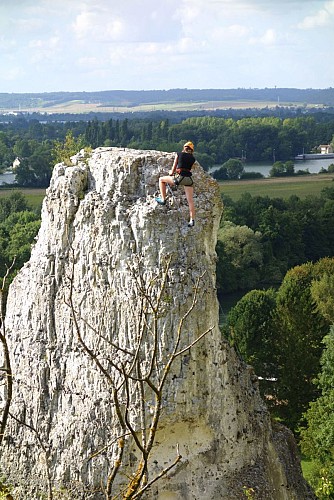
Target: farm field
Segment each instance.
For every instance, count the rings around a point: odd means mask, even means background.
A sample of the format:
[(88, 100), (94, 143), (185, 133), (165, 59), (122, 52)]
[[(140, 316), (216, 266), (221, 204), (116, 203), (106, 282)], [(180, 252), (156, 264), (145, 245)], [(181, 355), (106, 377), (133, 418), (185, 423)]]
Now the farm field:
[(22, 193), (25, 197), (27, 201), (32, 209), (40, 209), (43, 200), (45, 196), (45, 189), (19, 188), (14, 188), (10, 189), (4, 188), (6, 189), (0, 189), (0, 198), (2, 197), (9, 196), (12, 192), (18, 191)]
[[(233, 109), (250, 109), (275, 108), (278, 103), (271, 101), (239, 100), (209, 101), (191, 101), (177, 102), (145, 103), (134, 106), (124, 104), (124, 106), (100, 103), (93, 103), (80, 100), (69, 101), (46, 106), (42, 104), (31, 106), (21, 106), (19, 111), (32, 113), (36, 112), (49, 114), (56, 113), (69, 113), (73, 114), (86, 113), (115, 113), (138, 112), (167, 111), (183, 111), (206, 110)], [(293, 102), (281, 102), (279, 106), (284, 107), (298, 106), (301, 103)], [(10, 109), (2, 108), (3, 111), (10, 111)], [(308, 107), (312, 108), (314, 106), (310, 105)]]
[(224, 195), (228, 195), (232, 200), (237, 201), (244, 193), (248, 193), (254, 196), (268, 196), (272, 198), (280, 198), (287, 199), (293, 195), (303, 198), (312, 195), (318, 196), (324, 187), (334, 187), (334, 174), (316, 174), (305, 176), (277, 178), (268, 178), (252, 180), (224, 181), (219, 182), (221, 191)]

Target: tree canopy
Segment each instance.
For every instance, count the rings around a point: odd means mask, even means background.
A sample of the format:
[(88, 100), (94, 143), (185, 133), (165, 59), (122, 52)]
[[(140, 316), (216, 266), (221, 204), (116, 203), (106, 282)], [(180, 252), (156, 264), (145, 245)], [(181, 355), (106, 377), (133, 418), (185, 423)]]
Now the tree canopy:
[(0, 198), (0, 276), (4, 276), (7, 268), (11, 265), (15, 256), (15, 264), (12, 270), (14, 272), (22, 267), (22, 265), (30, 258), (31, 248), (40, 226), (40, 214), (31, 209), (22, 193), (15, 191), (8, 196)]
[[(217, 251), (218, 255), (217, 272), (218, 285), (220, 294), (241, 290), (247, 291), (251, 288), (280, 283), (288, 270), (295, 266), (309, 261), (314, 262), (327, 256), (334, 255), (334, 188), (325, 188), (319, 197), (311, 196), (305, 199), (294, 196), (287, 200), (265, 196), (252, 196), (248, 193), (243, 194), (239, 201), (234, 201), (227, 197), (223, 196), (224, 208), (224, 215), (218, 235)], [(234, 236), (248, 233), (256, 235), (257, 246), (256, 255), (262, 254), (261, 259), (243, 260), (242, 266), (235, 266), (235, 258), (240, 253), (236, 249), (239, 243), (241, 250), (246, 243)], [(230, 248), (233, 241), (234, 249)]]
[[(230, 341), (238, 350), (246, 361), (254, 366), (257, 375), (261, 377), (260, 384), (261, 391), (275, 415), (296, 432), (302, 421), (302, 417), (310, 402), (316, 399), (319, 394), (319, 389), (313, 382), (320, 370), (320, 360), (323, 350), (322, 340), (328, 334), (334, 300), (332, 295), (326, 300), (325, 286), (328, 282), (332, 285), (334, 277), (334, 258), (324, 258), (315, 263), (307, 263), (293, 268), (288, 271), (276, 292), (272, 289), (264, 290), (252, 290), (243, 297), (229, 313), (224, 331)], [(320, 282), (321, 287), (319, 292), (318, 286)], [(330, 294), (330, 287), (326, 292)]]
[(310, 403), (309, 408), (305, 414), (306, 425), (301, 432), (301, 449), (305, 455), (313, 460), (313, 469), (312, 473), (308, 478), (316, 493), (318, 498), (323, 500), (334, 498), (334, 383), (334, 326), (332, 325), (329, 333), (323, 340), (325, 347), (321, 360), (321, 371), (317, 380), (319, 390), (322, 392), (318, 399)]

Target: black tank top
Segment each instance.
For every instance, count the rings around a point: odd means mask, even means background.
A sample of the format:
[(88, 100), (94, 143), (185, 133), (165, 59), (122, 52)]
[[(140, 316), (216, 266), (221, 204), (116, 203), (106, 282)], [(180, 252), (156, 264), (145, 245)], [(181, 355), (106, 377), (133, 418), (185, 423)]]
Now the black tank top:
[(192, 154), (184, 152), (180, 152), (182, 153), (178, 153), (178, 162), (176, 170), (179, 174), (183, 175), (188, 177), (192, 175), (191, 173), (191, 169), (196, 160)]

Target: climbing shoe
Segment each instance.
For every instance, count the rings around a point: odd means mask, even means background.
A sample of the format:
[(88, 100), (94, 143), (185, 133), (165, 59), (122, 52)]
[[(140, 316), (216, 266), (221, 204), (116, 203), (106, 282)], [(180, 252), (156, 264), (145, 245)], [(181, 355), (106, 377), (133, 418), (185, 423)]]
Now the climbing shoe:
[(188, 224), (188, 227), (194, 227), (195, 221), (192, 219), (191, 219)]
[(160, 197), (156, 197), (158, 198), (155, 198), (155, 200), (158, 204), (163, 205), (167, 204), (166, 203), (166, 200), (164, 200)]

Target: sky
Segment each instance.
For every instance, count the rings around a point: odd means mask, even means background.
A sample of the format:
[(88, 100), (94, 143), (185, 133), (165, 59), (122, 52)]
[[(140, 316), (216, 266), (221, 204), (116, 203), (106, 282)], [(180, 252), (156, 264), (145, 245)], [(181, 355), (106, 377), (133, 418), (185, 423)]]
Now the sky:
[(192, 89), (221, 88), (328, 88), (334, 86), (333, 48), (334, 44), (334, 0), (79, 0), (0, 0), (0, 93), (31, 93), (62, 91), (140, 90), (187, 88)]

